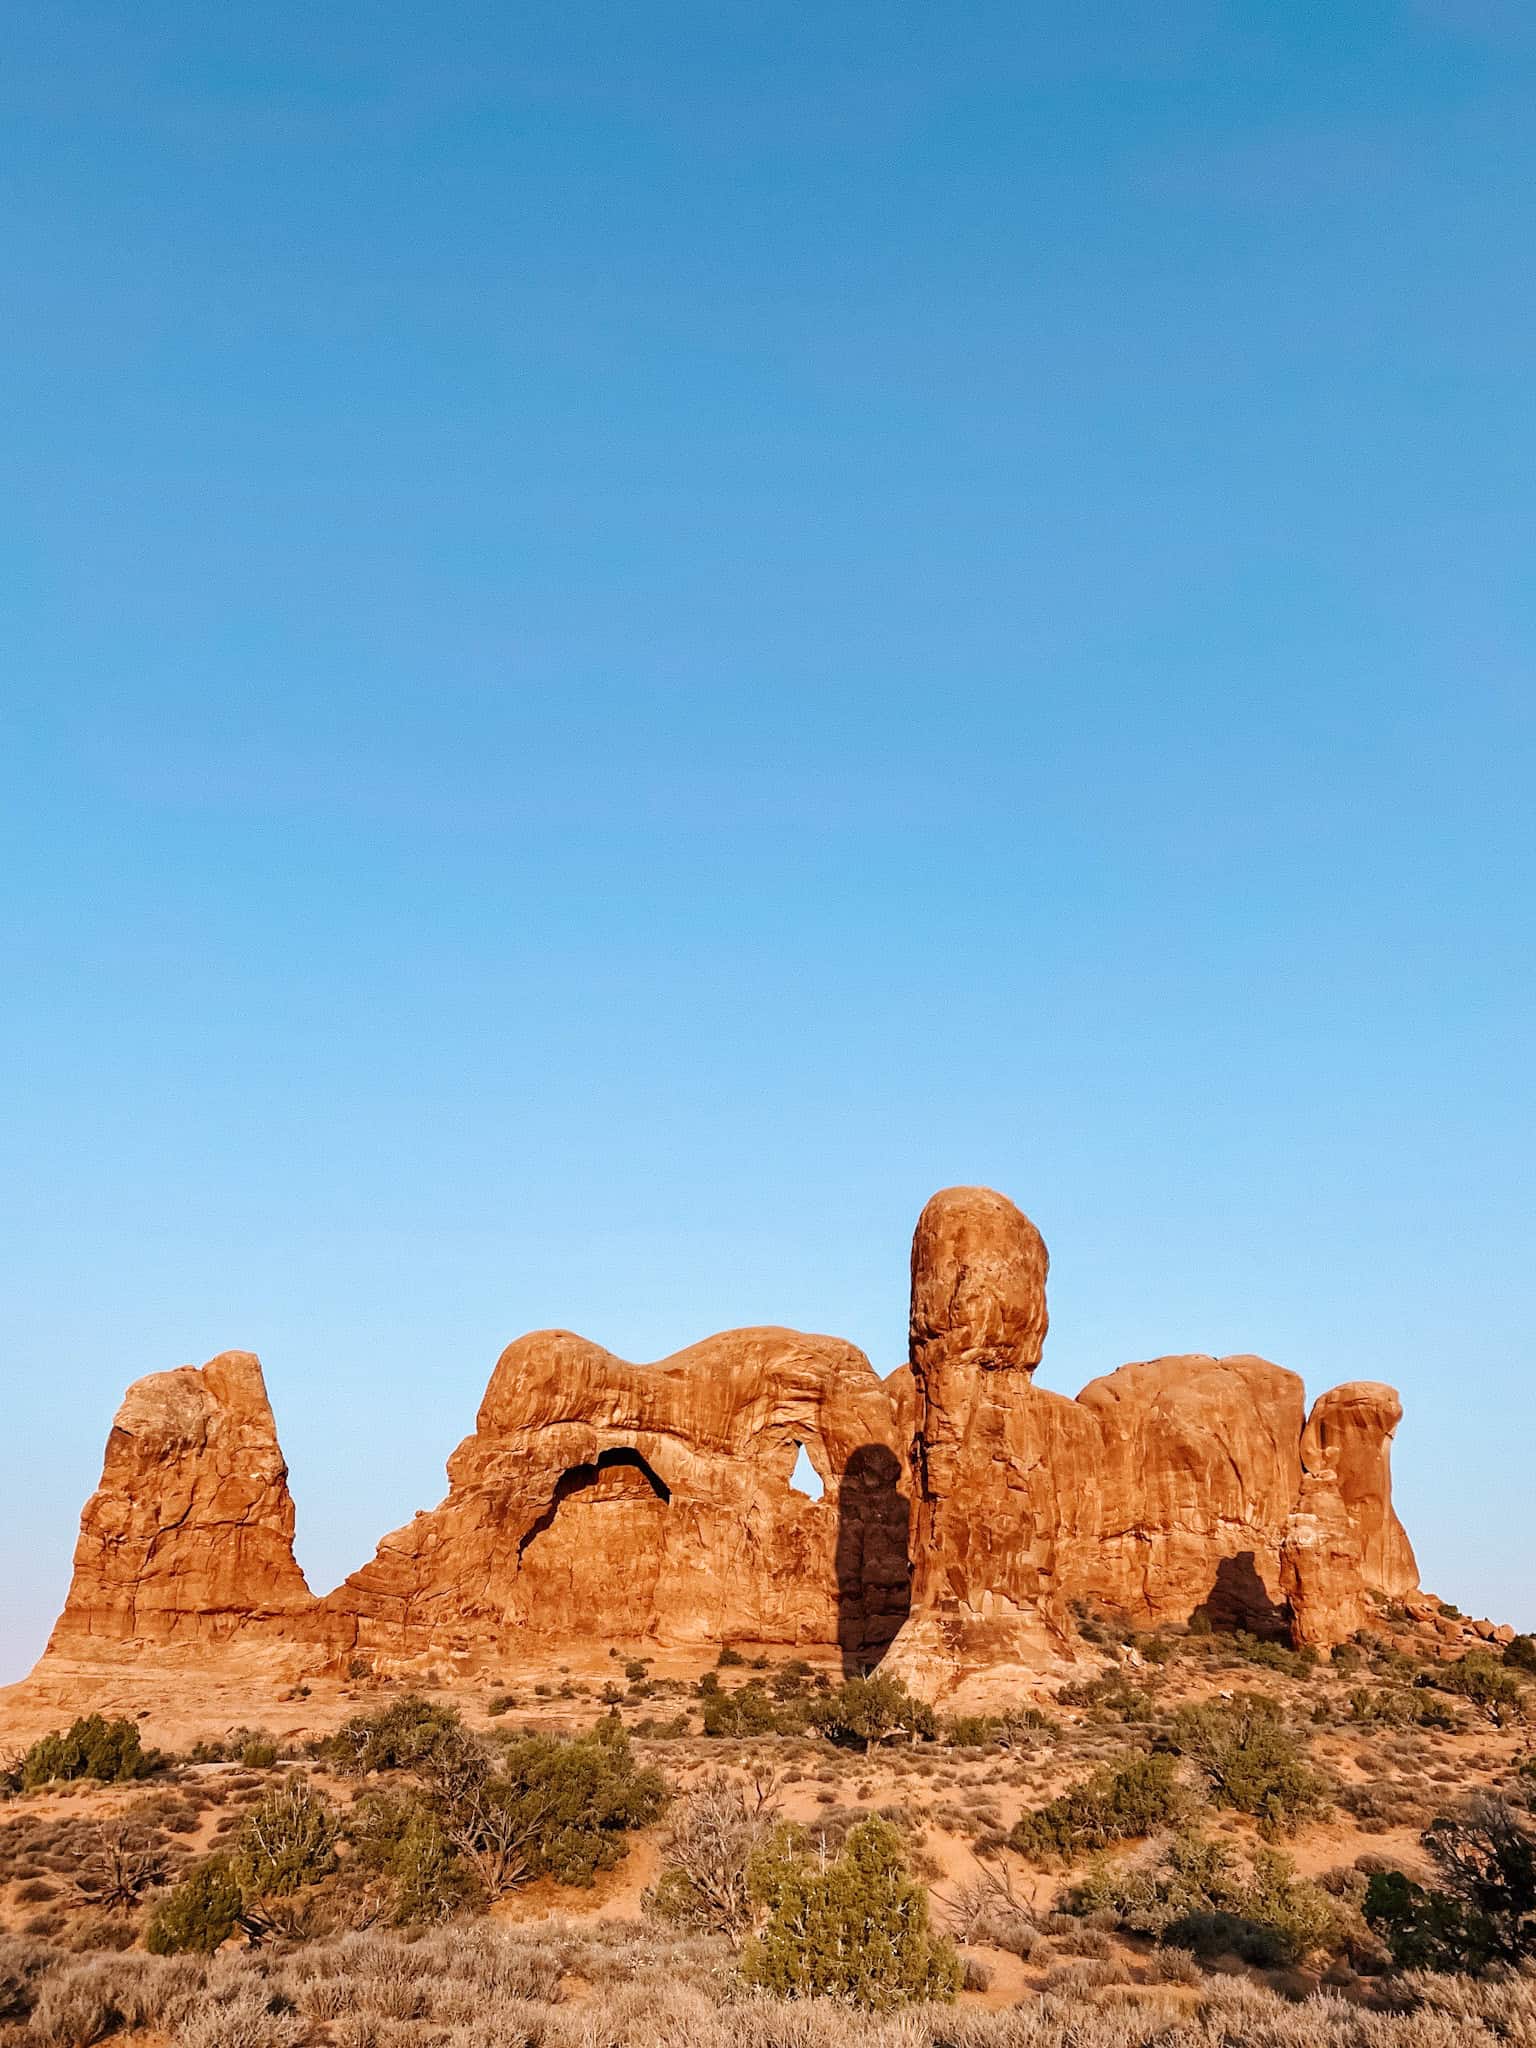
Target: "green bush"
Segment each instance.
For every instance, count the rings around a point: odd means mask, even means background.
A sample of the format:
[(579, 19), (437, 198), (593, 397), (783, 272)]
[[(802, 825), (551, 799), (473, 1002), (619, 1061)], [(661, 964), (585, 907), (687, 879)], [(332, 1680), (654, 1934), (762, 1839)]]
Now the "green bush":
[(996, 1745), (1002, 1725), (999, 1717), (982, 1714), (952, 1716), (944, 1725), (944, 1739), (950, 1746), (964, 1748), (982, 1748)]
[(1405, 1687), (1356, 1688), (1348, 1695), (1351, 1717), (1362, 1724), (1398, 1727), (1421, 1727), (1452, 1731), (1462, 1726), (1460, 1717), (1447, 1700), (1434, 1693)]
[(960, 1981), (960, 1964), (951, 1945), (930, 1933), (926, 1894), (908, 1873), (898, 1832), (888, 1823), (872, 1816), (852, 1829), (838, 1858), (824, 1865), (800, 1852), (781, 1833), (774, 1853), (763, 1855), (755, 1871), (755, 1894), (768, 1915), (760, 1932), (746, 1947), (741, 1968), (748, 1981), (783, 1997), (828, 1996), (870, 2009), (887, 2009), (909, 2001), (952, 2001)]
[(714, 1689), (703, 1697), (703, 1734), (713, 1737), (733, 1736), (744, 1737), (777, 1734), (795, 1735), (805, 1732), (809, 1712), (803, 1699), (793, 1698), (776, 1704), (758, 1679), (731, 1691)]
[(1231, 1849), (1191, 1832), (1175, 1836), (1156, 1865), (1132, 1869), (1105, 1864), (1085, 1875), (1064, 1900), (1068, 1910), (1082, 1915), (1110, 1911), (1124, 1931), (1150, 1936), (1208, 1959), (1227, 1953), (1266, 1968), (1298, 1962), (1313, 1951), (1331, 1945), (1341, 1932), (1340, 1910), (1320, 1886), (1298, 1878), (1289, 1858), (1275, 1850), (1259, 1850), (1250, 1873), (1243, 1874)]
[(1087, 1780), (1043, 1806), (1020, 1817), (1008, 1836), (1009, 1846), (1036, 1862), (1070, 1862), (1124, 1840), (1142, 1837), (1179, 1818), (1187, 1799), (1177, 1779), (1174, 1757), (1167, 1754), (1135, 1754), (1118, 1765), (1098, 1768)]
[(212, 1953), (237, 1930), (243, 1904), (241, 1888), (227, 1857), (217, 1853), (201, 1863), (157, 1905), (147, 1925), (144, 1940), (149, 1952), (160, 1955), (183, 1952)]
[(849, 1679), (833, 1692), (811, 1703), (810, 1723), (833, 1742), (855, 1744), (864, 1750), (902, 1735), (912, 1742), (936, 1736), (936, 1718), (931, 1706), (910, 1694), (904, 1682), (895, 1676), (879, 1675)]
[(1514, 1637), (1503, 1649), (1503, 1661), (1510, 1668), (1536, 1675), (1536, 1636), (1522, 1634)]
[(1267, 1695), (1250, 1693), (1229, 1700), (1182, 1707), (1173, 1717), (1166, 1740), (1176, 1753), (1189, 1759), (1205, 1776), (1213, 1803), (1254, 1816), (1265, 1835), (1284, 1834), (1326, 1806), (1322, 1781), (1309, 1765), (1301, 1739), (1287, 1726), (1279, 1703)]
[(329, 1802), (296, 1773), (286, 1783), (268, 1792), (245, 1816), (237, 1836), (232, 1868), (245, 1900), (287, 1895), (328, 1875), (336, 1866), (337, 1818)]
[(1311, 1650), (1295, 1651), (1283, 1643), (1256, 1636), (1249, 1631), (1237, 1630), (1225, 1639), (1229, 1649), (1244, 1662), (1274, 1671), (1284, 1676), (1303, 1681), (1311, 1676), (1319, 1661), (1316, 1652)]
[(1155, 1706), (1151, 1693), (1133, 1684), (1123, 1673), (1116, 1672), (1062, 1686), (1056, 1696), (1059, 1706), (1086, 1708), (1094, 1718), (1129, 1724), (1150, 1722), (1154, 1718)]
[(571, 1741), (532, 1736), (508, 1747), (492, 1785), (494, 1800), (526, 1837), (527, 1876), (550, 1876), (563, 1885), (589, 1886), (597, 1872), (617, 1864), (628, 1850), (625, 1835), (656, 1820), (665, 1802), (665, 1784), (655, 1767), (637, 1768), (623, 1726), (615, 1720), (600, 1722), (591, 1734)]
[(52, 1781), (89, 1778), (111, 1783), (129, 1782), (149, 1775), (159, 1760), (143, 1750), (137, 1724), (125, 1718), (108, 1721), (98, 1714), (76, 1720), (67, 1731), (52, 1733), (33, 1744), (21, 1758), (18, 1774), (20, 1789), (29, 1791)]
[(466, 1908), (483, 1902), (483, 1894), (472, 1869), (449, 1839), (440, 1817), (419, 1793), (378, 1790), (364, 1793), (349, 1814), (347, 1831), (353, 1852), (345, 1868), (366, 1880), (380, 1878), (388, 1889), (388, 1918), (398, 1926), (443, 1920)]
[(789, 1659), (774, 1674), (771, 1681), (771, 1689), (775, 1698), (783, 1702), (803, 1694), (814, 1673), (811, 1665), (804, 1659)]
[(412, 1694), (406, 1695), (373, 1713), (351, 1717), (334, 1735), (315, 1746), (315, 1753), (345, 1772), (361, 1774), (402, 1770), (420, 1772), (442, 1761), (450, 1763), (467, 1736), (457, 1711)]
[(1423, 1886), (1395, 1869), (1371, 1877), (1364, 1905), (1365, 1918), (1387, 1943), (1399, 1968), (1480, 1973), (1497, 1964), (1517, 1968), (1536, 1958), (1536, 1839), (1526, 1818), (1502, 1800), (1478, 1795), (1459, 1814), (1435, 1819), (1421, 1840), (1438, 1873), (1439, 1885)]
[(1465, 1699), (1495, 1726), (1502, 1727), (1523, 1721), (1525, 1717), (1525, 1688), (1513, 1670), (1485, 1651), (1473, 1651), (1454, 1664), (1432, 1668), (1424, 1673), (1420, 1682)]
[[(614, 1866), (626, 1852), (625, 1835), (657, 1818), (666, 1793), (659, 1771), (637, 1768), (624, 1727), (615, 1714), (603, 1718), (590, 1733), (575, 1740), (533, 1735), (484, 1741), (465, 1728), (452, 1710), (407, 1698), (376, 1715), (350, 1721), (323, 1749), (351, 1771), (407, 1771), (418, 1780), (422, 1802), (438, 1822), (443, 1848), (463, 1864), (464, 1886), (493, 1901), (519, 1885), (547, 1875), (563, 1884), (589, 1885), (597, 1871)], [(419, 1831), (410, 1852), (430, 1865), (438, 1851)]]

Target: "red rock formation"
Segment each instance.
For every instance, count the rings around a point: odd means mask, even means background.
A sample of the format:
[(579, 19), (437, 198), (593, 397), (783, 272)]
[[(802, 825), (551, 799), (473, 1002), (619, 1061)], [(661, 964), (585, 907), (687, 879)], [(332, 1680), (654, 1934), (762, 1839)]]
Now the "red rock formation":
[[(909, 1598), (903, 1450), (894, 1403), (863, 1355), (843, 1341), (766, 1327), (721, 1334), (655, 1365), (633, 1365), (566, 1331), (535, 1332), (511, 1345), (496, 1366), (473, 1433), (451, 1457), (447, 1500), (384, 1539), (375, 1558), (328, 1598), (326, 1608), (378, 1662), (421, 1656), (461, 1668), (504, 1654), (507, 1644), (649, 1639), (704, 1645), (733, 1640), (843, 1646), (854, 1659), (879, 1654), (904, 1618)], [(826, 1486), (819, 1501), (790, 1488), (791, 1472), (802, 1444)]]
[(1303, 1469), (1296, 1508), (1289, 1517), (1281, 1553), (1281, 1581), (1288, 1603), (1291, 1639), (1296, 1647), (1324, 1647), (1345, 1640), (1364, 1624), (1367, 1615), (1360, 1529), (1345, 1503), (1339, 1481), (1338, 1451), (1321, 1451), (1314, 1445)]
[(1322, 1394), (1314, 1405), (1303, 1442), (1303, 1456), (1310, 1467), (1328, 1452), (1336, 1452), (1340, 1490), (1359, 1532), (1364, 1586), (1397, 1599), (1418, 1587), (1418, 1569), (1409, 1540), (1393, 1508), (1391, 1492), (1390, 1445), (1404, 1413), (1396, 1390), (1380, 1382), (1349, 1382)]
[(50, 1641), (49, 1655), (64, 1658), (98, 1657), (110, 1646), (176, 1645), (191, 1648), (302, 1637), (301, 1623), (315, 1605), (293, 1553), (294, 1509), (260, 1365), (250, 1353), (228, 1352), (197, 1368), (186, 1366), (140, 1379), (128, 1391), (109, 1435), (100, 1485), (83, 1510), (68, 1599)]
[[(1074, 1652), (1076, 1606), (1109, 1603), (1148, 1626), (1193, 1616), (1326, 1644), (1359, 1626), (1367, 1587), (1404, 1594), (1417, 1582), (1411, 1551), (1390, 1505), (1389, 1442), (1402, 1412), (1391, 1389), (1361, 1382), (1325, 1393), (1306, 1420), (1300, 1380), (1258, 1357), (1172, 1357), (1126, 1366), (1067, 1400), (1032, 1384), (1047, 1326), (1045, 1246), (1032, 1223), (999, 1193), (951, 1188), (927, 1205), (913, 1241), (910, 1365), (883, 1381), (848, 1343), (771, 1327), (725, 1333), (652, 1366), (633, 1365), (566, 1331), (521, 1337), (497, 1362), (473, 1432), (451, 1457), (447, 1498), (383, 1540), (375, 1557), (321, 1603), (310, 1597), (292, 1554), (293, 1510), (258, 1362), (243, 1353), (144, 1380), (131, 1389), (110, 1439), (101, 1487), (85, 1509), (71, 1592), (49, 1655), (79, 1658), (151, 1644), (303, 1647), (309, 1657), (468, 1670), (562, 1647), (640, 1640), (704, 1647), (731, 1640), (840, 1648), (849, 1665), (868, 1666), (894, 1643), (894, 1664), (930, 1690), (987, 1669), (1014, 1678)], [(826, 1483), (818, 1501), (789, 1485), (800, 1445)]]
[(988, 1190), (950, 1189), (933, 1198), (918, 1223), (913, 1250), (912, 1358), (917, 1400), (913, 1467), (920, 1491), (913, 1616), (896, 1653), (915, 1680), (935, 1685), (985, 1663), (1028, 1666), (1069, 1646), (1073, 1601), (1096, 1600), (1124, 1609), (1145, 1625), (1203, 1614), (1216, 1624), (1279, 1632), (1286, 1620), (1279, 1556), (1300, 1485), (1304, 1392), (1297, 1377), (1258, 1358), (1175, 1357), (1131, 1365), (1090, 1384), (1074, 1402), (1032, 1384), (1046, 1326), (1044, 1247), (1032, 1224), (1006, 1199)]

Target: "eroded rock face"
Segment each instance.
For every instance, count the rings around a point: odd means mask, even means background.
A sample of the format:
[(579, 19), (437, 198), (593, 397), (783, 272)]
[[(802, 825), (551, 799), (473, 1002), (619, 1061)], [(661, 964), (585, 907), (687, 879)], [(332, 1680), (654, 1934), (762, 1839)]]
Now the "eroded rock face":
[(219, 1645), (260, 1637), (281, 1642), (315, 1606), (293, 1552), (294, 1508), (260, 1364), (253, 1354), (228, 1351), (199, 1368), (188, 1366), (142, 1378), (128, 1390), (109, 1436), (100, 1484), (83, 1509), (69, 1596), (50, 1643), (50, 1654), (75, 1657), (98, 1653), (104, 1645)]
[[(450, 1458), (447, 1500), (383, 1540), (377, 1556), (327, 1600), (326, 1609), (376, 1661), (421, 1655), (462, 1667), (493, 1657), (510, 1638), (555, 1642), (646, 1638), (705, 1646), (731, 1640), (842, 1646), (852, 1662), (874, 1660), (893, 1636), (909, 1606), (908, 1505), (897, 1406), (861, 1352), (839, 1340), (766, 1327), (725, 1333), (654, 1365), (634, 1365), (567, 1331), (535, 1332), (510, 1346), (496, 1366), (473, 1433)], [(789, 1486), (801, 1445), (825, 1483), (819, 1501)]]
[[(103, 1479), (83, 1514), (73, 1585), (48, 1654), (77, 1657), (157, 1643), (225, 1651), (277, 1643), (338, 1666), (361, 1654), (381, 1668), (475, 1670), (529, 1652), (644, 1640), (705, 1650), (726, 1641), (840, 1649), (847, 1669), (866, 1669), (883, 1656), (930, 1692), (985, 1671), (1029, 1674), (1073, 1654), (1081, 1603), (1112, 1604), (1145, 1626), (1194, 1617), (1324, 1645), (1360, 1626), (1368, 1587), (1399, 1596), (1417, 1584), (1412, 1554), (1390, 1504), (1389, 1445), (1402, 1411), (1391, 1388), (1358, 1382), (1322, 1395), (1307, 1419), (1300, 1379), (1259, 1357), (1184, 1355), (1124, 1366), (1067, 1400), (1032, 1383), (1047, 1328), (1045, 1243), (1023, 1212), (993, 1190), (956, 1188), (933, 1197), (913, 1241), (909, 1365), (884, 1379), (846, 1342), (773, 1327), (726, 1332), (653, 1365), (634, 1365), (565, 1330), (520, 1337), (498, 1360), (472, 1433), (449, 1459), (447, 1498), (383, 1540), (375, 1557), (322, 1602), (311, 1597), (292, 1555), (293, 1509), (259, 1366), (247, 1353), (152, 1377), (132, 1387), (110, 1437)], [(802, 1445), (825, 1484), (817, 1500), (789, 1483)]]
[(976, 1465), (976, 1444), (996, 1445), (1003, 1422), (1018, 1395), (1039, 1362), (1048, 1323), (1045, 1292), (1048, 1259), (1041, 1235), (1012, 1201), (990, 1189), (957, 1187), (933, 1195), (918, 1220), (912, 1244), (908, 1350), (920, 1419), (911, 1452), (920, 1506), (920, 1584), (929, 1588), (953, 1551), (967, 1552), (970, 1501), (957, 1501), (963, 1472)]
[(1330, 1451), (1337, 1454), (1338, 1481), (1342, 1496), (1358, 1529), (1361, 1546), (1361, 1570), (1365, 1586), (1397, 1599), (1418, 1588), (1418, 1570), (1409, 1539), (1392, 1506), (1390, 1445), (1404, 1413), (1396, 1390), (1381, 1382), (1359, 1381), (1344, 1384), (1318, 1396), (1308, 1423), (1302, 1454), (1310, 1467)]
[(1288, 1603), (1291, 1641), (1298, 1647), (1324, 1647), (1347, 1639), (1366, 1622), (1366, 1605), (1360, 1530), (1342, 1496), (1337, 1451), (1315, 1452), (1312, 1460), (1304, 1465), (1296, 1508), (1289, 1518), (1281, 1554), (1281, 1581)]

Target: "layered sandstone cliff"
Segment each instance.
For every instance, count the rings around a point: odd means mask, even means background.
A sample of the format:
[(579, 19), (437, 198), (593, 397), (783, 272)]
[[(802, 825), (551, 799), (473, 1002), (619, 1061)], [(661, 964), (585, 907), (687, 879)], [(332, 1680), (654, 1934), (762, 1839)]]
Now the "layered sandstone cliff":
[[(374, 1558), (321, 1601), (310, 1595), (293, 1555), (293, 1507), (259, 1364), (241, 1352), (137, 1382), (118, 1413), (99, 1489), (85, 1508), (70, 1595), (47, 1655), (77, 1659), (175, 1644), (212, 1657), (283, 1645), (322, 1663), (477, 1670), (559, 1646), (644, 1640), (675, 1647), (737, 1641), (840, 1649), (849, 1668), (867, 1668), (884, 1656), (933, 1689), (985, 1670), (1036, 1670), (1071, 1653), (1083, 1603), (1114, 1605), (1145, 1626), (1195, 1617), (1326, 1645), (1362, 1625), (1369, 1589), (1401, 1596), (1417, 1585), (1412, 1553), (1391, 1506), (1389, 1448), (1402, 1411), (1392, 1389), (1362, 1381), (1324, 1393), (1307, 1416), (1300, 1379), (1258, 1357), (1179, 1356), (1124, 1366), (1068, 1399), (1033, 1385), (1047, 1329), (1045, 1243), (1022, 1211), (992, 1190), (957, 1188), (932, 1198), (913, 1241), (909, 1363), (885, 1380), (845, 1341), (770, 1327), (726, 1332), (653, 1365), (633, 1365), (564, 1330), (521, 1337), (498, 1360), (472, 1433), (449, 1459), (447, 1498), (383, 1540)], [(790, 1485), (802, 1447), (824, 1482), (819, 1500)]]

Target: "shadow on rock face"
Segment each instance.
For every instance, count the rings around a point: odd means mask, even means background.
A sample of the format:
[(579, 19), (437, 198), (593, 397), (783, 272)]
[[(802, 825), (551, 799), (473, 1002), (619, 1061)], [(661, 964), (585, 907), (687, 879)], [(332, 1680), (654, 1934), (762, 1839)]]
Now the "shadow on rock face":
[(1288, 1636), (1289, 1611), (1271, 1597), (1256, 1569), (1255, 1553), (1248, 1551), (1220, 1560), (1210, 1594), (1190, 1615), (1190, 1622), (1226, 1632), (1244, 1630), (1262, 1638), (1284, 1639)]
[(838, 1640), (845, 1676), (865, 1675), (883, 1658), (909, 1615), (911, 1604), (911, 1565), (909, 1551), (910, 1504), (900, 1490), (901, 1466), (895, 1454), (884, 1444), (866, 1444), (853, 1451), (842, 1474), (838, 1494), (838, 1526), (835, 1563), (838, 1592)]

